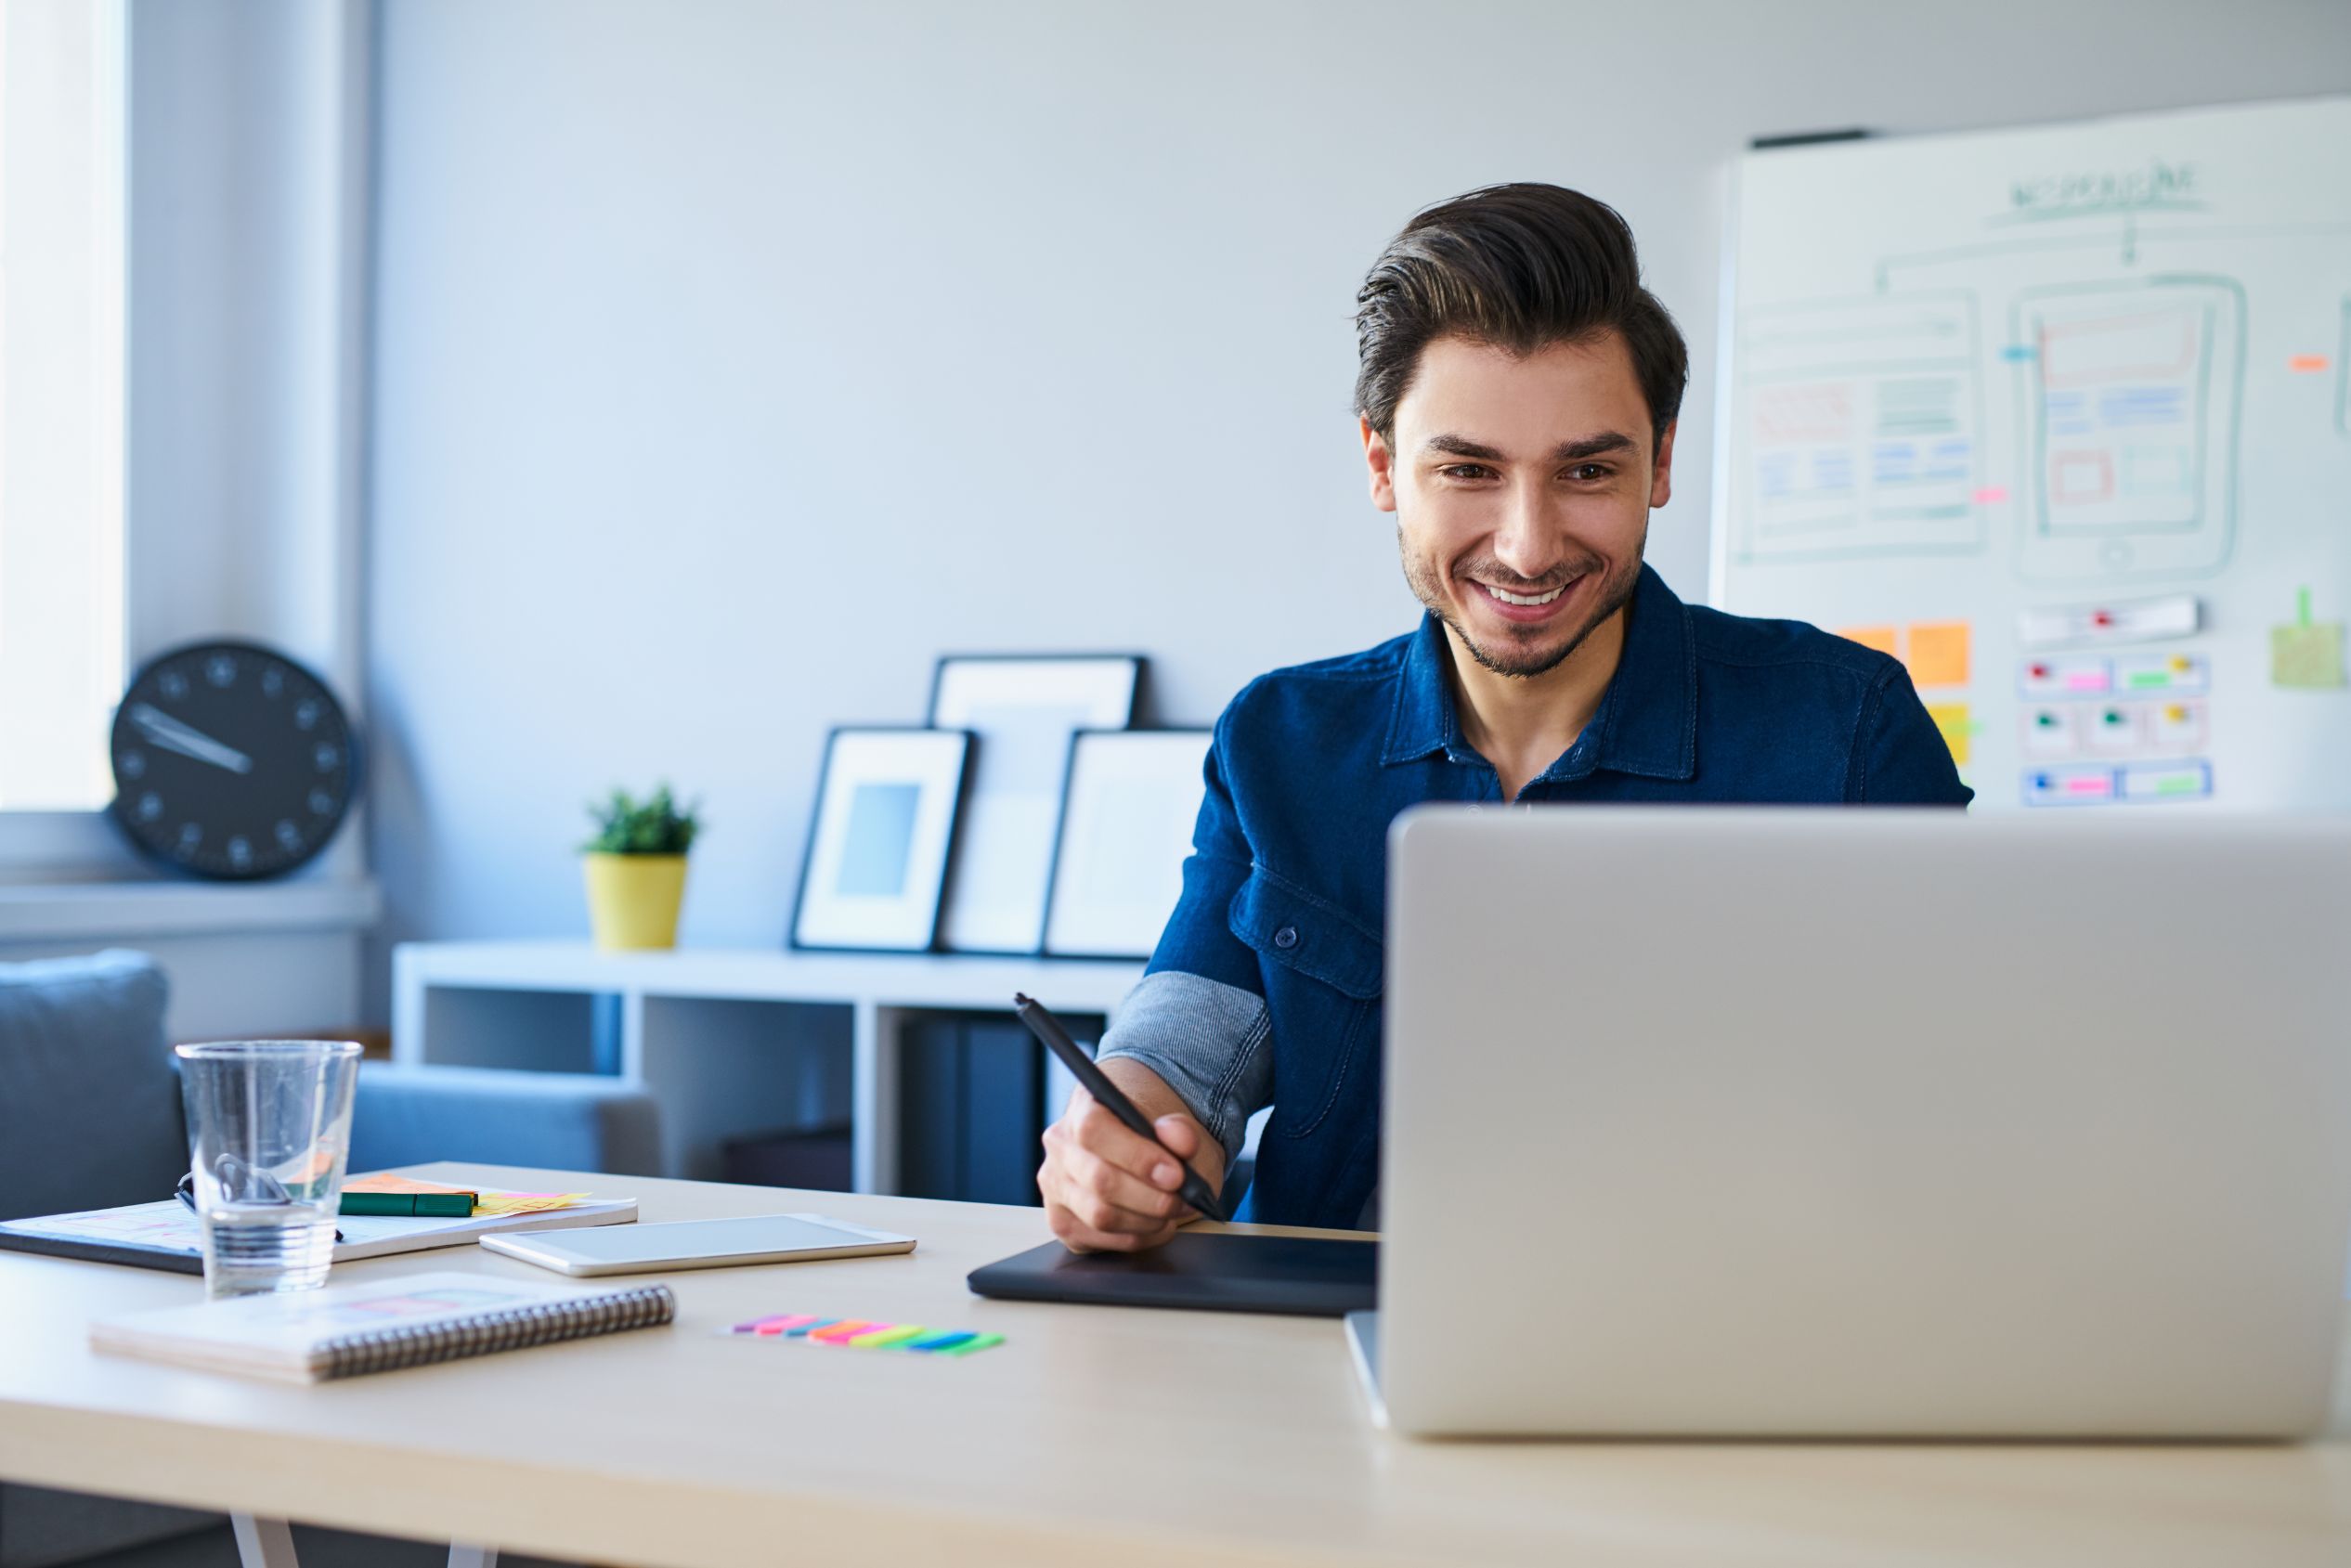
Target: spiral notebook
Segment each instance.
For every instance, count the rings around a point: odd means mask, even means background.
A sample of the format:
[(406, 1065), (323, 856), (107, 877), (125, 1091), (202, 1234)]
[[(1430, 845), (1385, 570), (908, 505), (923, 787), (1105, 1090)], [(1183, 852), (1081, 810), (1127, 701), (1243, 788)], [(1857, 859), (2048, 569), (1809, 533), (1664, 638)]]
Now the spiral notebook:
[(675, 1298), (665, 1285), (601, 1289), (507, 1279), (489, 1275), (447, 1272), (413, 1275), (315, 1290), (242, 1297), (133, 1314), (93, 1323), (90, 1341), (97, 1350), (303, 1383), (319, 1381), (667, 1324), (675, 1316)]

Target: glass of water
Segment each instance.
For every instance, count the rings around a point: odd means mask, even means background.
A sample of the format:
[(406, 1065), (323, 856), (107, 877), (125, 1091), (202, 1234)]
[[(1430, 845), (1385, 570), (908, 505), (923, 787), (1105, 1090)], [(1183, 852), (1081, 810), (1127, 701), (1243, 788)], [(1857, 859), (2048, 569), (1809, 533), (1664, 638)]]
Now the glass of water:
[(190, 1147), (193, 1202), (202, 1222), (207, 1294), (215, 1297), (317, 1288), (325, 1281), (331, 1256), (361, 1046), (351, 1042), (253, 1041), (177, 1046)]

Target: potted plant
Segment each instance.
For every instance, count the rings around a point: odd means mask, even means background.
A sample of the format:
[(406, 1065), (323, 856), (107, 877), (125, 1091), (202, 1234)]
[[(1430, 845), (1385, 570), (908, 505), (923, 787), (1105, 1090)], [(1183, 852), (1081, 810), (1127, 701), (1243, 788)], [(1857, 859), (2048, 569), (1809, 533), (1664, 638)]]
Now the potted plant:
[(666, 783), (642, 802), (617, 788), (606, 802), (588, 807), (600, 830), (582, 849), (591, 927), (596, 946), (607, 951), (674, 948), (686, 873), (686, 854), (700, 826), (695, 809), (679, 810)]

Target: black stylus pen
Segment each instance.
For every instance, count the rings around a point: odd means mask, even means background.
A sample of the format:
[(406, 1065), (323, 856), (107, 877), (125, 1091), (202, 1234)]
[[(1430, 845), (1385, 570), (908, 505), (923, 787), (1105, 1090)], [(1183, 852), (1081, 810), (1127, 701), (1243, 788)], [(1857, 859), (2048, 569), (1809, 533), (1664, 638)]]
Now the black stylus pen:
[(1127, 1128), (1162, 1147), (1184, 1173), (1178, 1195), (1203, 1216), (1221, 1222), (1228, 1218), (1202, 1178), (1161, 1141), (1151, 1122), (1069, 1035), (1049, 1009), (1023, 993), (1015, 993), (1015, 1011), (1020, 1019), (1074, 1076), (1087, 1092), (1114, 1114)]

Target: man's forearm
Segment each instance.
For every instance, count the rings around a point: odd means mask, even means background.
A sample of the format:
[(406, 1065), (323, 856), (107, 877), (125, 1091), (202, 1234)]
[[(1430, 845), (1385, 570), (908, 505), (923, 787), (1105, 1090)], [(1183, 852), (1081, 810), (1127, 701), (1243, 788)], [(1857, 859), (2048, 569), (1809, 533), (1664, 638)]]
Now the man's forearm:
[[(1198, 1116), (1177, 1093), (1154, 1071), (1138, 1061), (1124, 1057), (1110, 1057), (1099, 1062), (1102, 1072), (1134, 1102), (1146, 1117), (1154, 1121), (1164, 1115), (1179, 1115), (1200, 1126)], [(1202, 1127), (1199, 1151), (1190, 1162), (1211, 1189), (1221, 1192), (1225, 1169), (1225, 1154), (1220, 1143)]]

